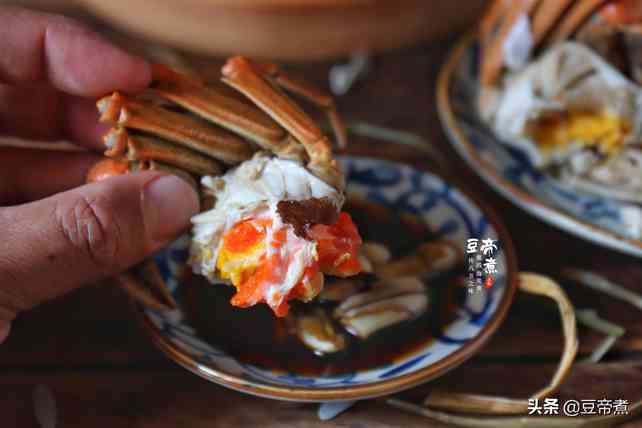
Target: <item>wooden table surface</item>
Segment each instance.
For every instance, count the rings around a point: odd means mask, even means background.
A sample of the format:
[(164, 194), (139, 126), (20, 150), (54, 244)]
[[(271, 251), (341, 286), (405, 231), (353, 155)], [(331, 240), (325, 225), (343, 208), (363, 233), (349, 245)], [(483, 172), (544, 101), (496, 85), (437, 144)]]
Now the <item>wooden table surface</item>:
[[(330, 422), (320, 422), (316, 415), (317, 406), (277, 402), (243, 395), (207, 382), (177, 366), (156, 349), (142, 329), (138, 326), (123, 293), (108, 281), (85, 288), (20, 316), (16, 321), (10, 338), (0, 349), (0, 427), (36, 427), (32, 396), (35, 385), (44, 384), (52, 390), (58, 406), (60, 427), (149, 427), (278, 426), (373, 427), (412, 426), (432, 427), (443, 426), (427, 419), (407, 414), (374, 401), (362, 402)], [(445, 152), (456, 167), (458, 182), (487, 201), (502, 217), (512, 236), (518, 253), (520, 269), (545, 273), (559, 278), (560, 268), (571, 265), (597, 271), (633, 290), (642, 292), (642, 261), (594, 246), (540, 222), (502, 199), (480, 181), (451, 149), (438, 121), (435, 108), (435, 83), (437, 74), (453, 39), (377, 58), (375, 67), (365, 80), (339, 101), (339, 109), (346, 118), (407, 130), (422, 135)], [(519, 397), (528, 395), (547, 383), (557, 363), (562, 341), (558, 318), (529, 305), (517, 303), (511, 310), (507, 320), (480, 354), (445, 376), (408, 394), (410, 399), (423, 397), (434, 385), (454, 391), (484, 393)], [(558, 395), (559, 399), (626, 399), (632, 402), (642, 398), (642, 313), (629, 305), (581, 287), (569, 285), (566, 289), (577, 307), (593, 308), (603, 317), (626, 328), (626, 334), (600, 364), (576, 363), (569, 378)], [(394, 158), (418, 164), (426, 162), (415, 152), (364, 139), (355, 139), (354, 144), (356, 152)], [(601, 339), (601, 335), (579, 327), (580, 358), (587, 355)], [(300, 67), (309, 79), (325, 86), (329, 64)], [(195, 59), (193, 63), (207, 69), (207, 61)]]

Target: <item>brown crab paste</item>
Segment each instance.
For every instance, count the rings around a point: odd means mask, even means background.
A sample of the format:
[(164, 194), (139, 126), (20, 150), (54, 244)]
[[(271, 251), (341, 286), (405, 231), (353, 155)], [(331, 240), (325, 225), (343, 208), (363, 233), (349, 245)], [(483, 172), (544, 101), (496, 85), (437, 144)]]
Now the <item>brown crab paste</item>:
[(284, 222), (292, 225), (297, 235), (301, 237), (305, 237), (307, 229), (312, 225), (316, 224), (331, 225), (336, 223), (339, 215), (335, 206), (329, 198), (313, 198), (308, 200), (296, 201), (292, 200), (280, 201), (277, 206), (278, 212)]

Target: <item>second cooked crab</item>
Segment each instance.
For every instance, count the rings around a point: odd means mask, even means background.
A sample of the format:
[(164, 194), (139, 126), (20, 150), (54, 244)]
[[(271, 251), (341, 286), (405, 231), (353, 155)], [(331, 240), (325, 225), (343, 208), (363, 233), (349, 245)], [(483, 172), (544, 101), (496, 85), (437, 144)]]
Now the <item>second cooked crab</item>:
[(642, 56), (642, 2), (635, 0), (528, 0), (516, 2), (497, 0), (491, 6), (480, 25), (480, 73), (479, 112), (503, 142), (520, 148), (536, 166), (567, 185), (596, 194), (635, 203), (642, 203), (642, 74), (640, 67)]
[(104, 138), (107, 159), (97, 164), (89, 174), (89, 180), (98, 180), (109, 176), (138, 170), (157, 169), (177, 174), (199, 188), (203, 203), (202, 212), (193, 219), (193, 234), (190, 262), (195, 272), (204, 275), (213, 282), (227, 282), (237, 288), (231, 304), (244, 307), (266, 302), (279, 317), (288, 313), (288, 300), (297, 299), (307, 301), (315, 297), (323, 288), (324, 274), (351, 276), (362, 270), (357, 255), (362, 241), (349, 215), (341, 211), (344, 200), (344, 176), (333, 157), (331, 142), (301, 108), (284, 93), (283, 89), (310, 100), (326, 112), (334, 131), (338, 146), (345, 146), (345, 130), (335, 110), (332, 99), (310, 86), (287, 77), (274, 65), (237, 57), (229, 60), (223, 68), (221, 81), (239, 92), (242, 96), (177, 73), (162, 66), (153, 66), (153, 83), (147, 91), (135, 97), (114, 93), (99, 100), (97, 104), (103, 121), (114, 125)]

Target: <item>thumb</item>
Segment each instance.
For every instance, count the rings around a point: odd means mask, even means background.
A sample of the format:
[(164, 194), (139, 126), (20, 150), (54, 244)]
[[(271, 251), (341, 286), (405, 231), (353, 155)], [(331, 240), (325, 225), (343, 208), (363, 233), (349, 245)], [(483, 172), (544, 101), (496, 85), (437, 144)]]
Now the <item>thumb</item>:
[(116, 274), (137, 263), (169, 243), (188, 228), (190, 219), (198, 210), (198, 198), (192, 188), (180, 178), (155, 172), (128, 174), (97, 182), (32, 203), (19, 206), (0, 209), (0, 316), (8, 322), (16, 313), (63, 294), (89, 281)]

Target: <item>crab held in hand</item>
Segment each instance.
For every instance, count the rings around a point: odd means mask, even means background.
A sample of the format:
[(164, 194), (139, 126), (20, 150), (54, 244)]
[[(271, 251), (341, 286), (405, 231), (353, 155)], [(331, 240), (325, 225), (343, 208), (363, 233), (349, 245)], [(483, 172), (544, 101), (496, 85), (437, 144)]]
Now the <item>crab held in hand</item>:
[[(145, 92), (135, 97), (114, 93), (99, 100), (97, 104), (103, 121), (114, 126), (104, 137), (107, 159), (98, 163), (89, 174), (90, 181), (128, 172), (153, 169), (164, 170), (182, 177), (195, 186), (200, 180), (200, 192), (205, 208), (193, 220), (190, 262), (194, 271), (205, 276), (212, 282), (228, 282), (237, 289), (231, 304), (242, 308), (266, 302), (277, 316), (286, 316), (291, 299), (308, 301), (317, 296), (323, 287), (324, 274), (345, 277), (357, 274), (361, 269), (357, 256), (362, 241), (349, 215), (340, 211), (344, 202), (344, 177), (332, 155), (332, 145), (316, 124), (281, 89), (307, 99), (325, 111), (335, 132), (338, 145), (345, 146), (345, 130), (335, 110), (332, 99), (310, 86), (287, 77), (274, 64), (258, 63), (239, 56), (228, 60), (222, 71), (222, 81), (243, 95), (233, 94), (159, 65), (153, 66), (153, 83)], [(143, 275), (137, 284), (158, 287), (158, 274), (155, 280)], [(129, 273), (121, 283), (131, 284), (136, 275)]]

